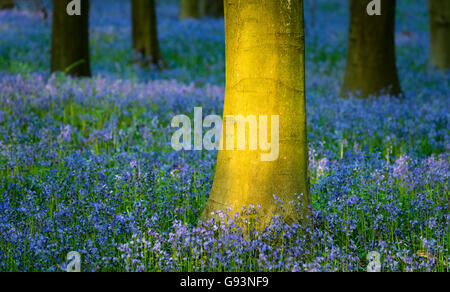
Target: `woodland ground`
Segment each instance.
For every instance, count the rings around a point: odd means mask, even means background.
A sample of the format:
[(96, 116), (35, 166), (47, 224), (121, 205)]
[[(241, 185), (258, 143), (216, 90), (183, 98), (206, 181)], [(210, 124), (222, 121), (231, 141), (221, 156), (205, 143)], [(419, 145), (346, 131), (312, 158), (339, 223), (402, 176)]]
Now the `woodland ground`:
[(49, 76), (50, 23), (36, 13), (25, 10), (0, 11), (0, 271), (65, 271), (67, 252), (81, 252), (84, 271), (364, 271), (367, 265), (366, 255), (372, 251), (380, 252), (383, 271), (448, 271), (449, 224), (449, 105), (450, 75), (428, 69), (428, 23), (426, 1), (398, 0), (397, 50), (399, 74), (405, 97), (399, 100), (384, 96), (366, 100), (342, 99), (338, 96), (345, 67), (348, 20), (346, 1), (319, 1), (313, 28), (310, 9), (307, 5), (307, 100), (311, 182), (314, 216), (311, 227), (287, 226), (277, 221), (263, 234), (242, 235), (239, 229), (208, 222), (198, 226), (197, 221), (206, 201), (213, 179), (217, 152), (174, 152), (170, 146), (172, 116), (190, 114), (195, 106), (202, 106), (205, 114), (221, 114), (224, 95), (224, 37), (223, 20), (178, 21), (176, 5), (166, 2), (158, 7), (160, 40), (167, 68), (161, 72), (141, 68), (133, 62), (128, 1), (93, 1), (91, 24), (92, 79), (74, 80), (62, 75)]

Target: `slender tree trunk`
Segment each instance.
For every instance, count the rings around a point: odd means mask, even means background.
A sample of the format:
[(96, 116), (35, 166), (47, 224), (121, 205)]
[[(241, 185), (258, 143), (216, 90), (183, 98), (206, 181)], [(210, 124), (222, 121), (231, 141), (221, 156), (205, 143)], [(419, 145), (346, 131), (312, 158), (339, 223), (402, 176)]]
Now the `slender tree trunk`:
[(0, 0), (0, 10), (6, 9), (10, 9), (14, 8), (14, 0)]
[(225, 0), (200, 0), (200, 14), (203, 16), (219, 18), (224, 16), (224, 1), (227, 1)]
[(179, 15), (180, 19), (197, 18), (199, 17), (199, 5), (198, 0), (180, 0), (180, 10)]
[(347, 60), (347, 66), (344, 83), (342, 91), (342, 96), (348, 96), (349, 92), (355, 94), (362, 98), (382, 93), (387, 93), (394, 96), (399, 95), (401, 92), (396, 66), (395, 43), (395, 18), (396, 0), (381, 0), (382, 16), (369, 16), (367, 12), (367, 6), (371, 0), (350, 0), (350, 23), (349, 46)]
[[(282, 217), (289, 223), (302, 221), (310, 205), (309, 191), (308, 158), (305, 95), (305, 57), (303, 0), (264, 0), (252, 1), (228, 0), (225, 9), (226, 44), (226, 92), (224, 110), (223, 130), (221, 144), (242, 142), (242, 137), (239, 138), (226, 129), (226, 123), (231, 120), (229, 116), (257, 117), (259, 121), (257, 125), (260, 141), (256, 151), (250, 150), (249, 131), (250, 123), (245, 124), (246, 133), (245, 150), (220, 150), (213, 187), (203, 217), (208, 218), (217, 210), (226, 211), (227, 207), (231, 207), (230, 215), (240, 212), (243, 206), (261, 205), (262, 227), (267, 226), (274, 215), (279, 214), (274, 198), (275, 194), (284, 204), (285, 212)], [(262, 116), (268, 116), (267, 120), (271, 119), (268, 133), (268, 141), (279, 141), (279, 154), (275, 160), (263, 161), (262, 154), (267, 153), (261, 146), (261, 136), (267, 131), (261, 126)], [(288, 202), (297, 201), (297, 196), (301, 195), (304, 206), (302, 215)], [(279, 126), (274, 133), (269, 129), (276, 124), (274, 116), (278, 116)]]
[(89, 0), (81, 0), (81, 16), (69, 16), (66, 11), (67, 5), (72, 1), (68, 0), (53, 0), (53, 14), (52, 37), (51, 60), (51, 72), (61, 71), (73, 76), (82, 77), (87, 77), (91, 76), (89, 49)]
[(132, 19), (133, 41), (133, 47), (138, 52), (147, 60), (148, 60), (159, 68), (161, 61), (161, 56), (158, 38), (156, 9), (154, 0), (132, 0)]
[(430, 62), (432, 66), (442, 70), (446, 70), (450, 69), (450, 0), (429, 0), (430, 22), (430, 37), (431, 41), (430, 46)]

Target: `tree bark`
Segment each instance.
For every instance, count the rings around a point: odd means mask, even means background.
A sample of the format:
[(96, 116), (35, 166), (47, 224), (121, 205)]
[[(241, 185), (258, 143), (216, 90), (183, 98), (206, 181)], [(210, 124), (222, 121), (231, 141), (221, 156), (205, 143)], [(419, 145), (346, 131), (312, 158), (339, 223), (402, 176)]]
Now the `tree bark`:
[(91, 77), (89, 46), (89, 0), (81, 0), (81, 16), (69, 16), (66, 11), (67, 5), (72, 1), (68, 0), (53, 0), (53, 13), (52, 36), (51, 61), (51, 72), (61, 71), (76, 77)]
[(210, 17), (219, 18), (224, 16), (224, 1), (227, 1), (225, 0), (200, 0), (200, 14), (203, 16)]
[(430, 22), (430, 60), (431, 66), (435, 67), (441, 70), (446, 70), (450, 69), (450, 0), (429, 0)]
[(199, 5), (198, 0), (180, 0), (180, 10), (179, 15), (180, 19), (198, 18), (199, 16)]
[(0, 0), (0, 10), (9, 9), (15, 8), (14, 7), (14, 0)]
[(132, 0), (132, 20), (133, 42), (134, 49), (141, 54), (141, 56), (159, 68), (161, 63), (161, 56), (158, 38), (156, 9), (154, 0)]
[[(305, 222), (310, 203), (309, 190), (307, 133), (305, 95), (305, 57), (303, 0), (264, 0), (252, 1), (228, 0), (225, 6), (226, 54), (226, 90), (221, 144), (227, 144), (230, 137), (225, 125), (230, 116), (257, 116), (261, 123), (261, 116), (272, 117), (270, 129), (274, 120), (272, 116), (279, 116), (279, 130), (273, 135), (269, 129), (268, 141), (274, 141), (279, 134), (279, 152), (278, 159), (273, 161), (262, 161), (262, 154), (267, 152), (262, 150), (260, 145), (256, 151), (250, 150), (249, 138), (245, 140), (246, 150), (219, 150), (216, 173), (209, 199), (202, 218), (211, 218), (213, 212), (220, 210), (227, 212), (227, 207), (231, 207), (230, 215), (240, 212), (243, 206), (261, 205), (261, 227), (267, 226), (275, 214), (282, 215), (286, 223)], [(296, 200), (302, 194), (303, 209), (300, 215), (294, 206), (287, 203)], [(275, 205), (274, 194), (284, 203), (285, 213), (281, 214)], [(231, 133), (231, 143), (240, 139)], [(245, 124), (247, 138), (249, 137), (249, 124)], [(258, 123), (259, 136), (264, 131)]]
[(362, 98), (383, 93), (385, 93), (395, 96), (401, 94), (401, 90), (399, 82), (396, 64), (395, 45), (395, 18), (396, 0), (381, 0), (382, 16), (369, 16), (367, 12), (367, 6), (371, 0), (350, 0), (350, 23), (349, 44), (347, 60), (347, 67), (342, 91), (341, 95), (345, 97), (350, 93), (354, 94)]

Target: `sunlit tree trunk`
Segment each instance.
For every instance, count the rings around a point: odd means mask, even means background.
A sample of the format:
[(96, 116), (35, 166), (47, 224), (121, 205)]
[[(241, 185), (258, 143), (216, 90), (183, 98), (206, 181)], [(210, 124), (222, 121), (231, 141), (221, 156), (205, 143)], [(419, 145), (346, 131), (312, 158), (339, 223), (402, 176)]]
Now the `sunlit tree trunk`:
[(91, 75), (89, 50), (89, 0), (81, 0), (81, 15), (69, 16), (66, 11), (67, 5), (72, 1), (68, 0), (53, 0), (53, 15), (52, 36), (51, 59), (51, 72), (61, 71), (73, 76), (84, 77), (88, 77)]
[[(253, 1), (227, 0), (225, 7), (226, 45), (226, 93), (225, 97), (222, 144), (227, 145), (230, 135), (225, 126), (228, 116), (257, 116), (260, 123), (263, 116), (267, 116), (270, 123), (268, 127), (268, 141), (274, 141), (279, 134), (279, 155), (275, 161), (263, 161), (261, 154), (268, 152), (261, 150), (261, 138), (257, 151), (249, 151), (249, 123), (245, 126), (246, 132), (245, 150), (219, 151), (215, 177), (209, 200), (203, 215), (204, 219), (212, 216), (212, 212), (219, 210), (226, 211), (227, 207), (231, 207), (230, 216), (240, 211), (244, 205), (248, 208), (250, 204), (261, 206), (262, 226), (267, 226), (277, 211), (274, 195), (284, 202), (285, 213), (284, 220), (289, 223), (302, 221), (307, 218), (300, 215), (306, 215), (310, 203), (309, 194), (308, 159), (305, 95), (305, 79), (304, 58), (305, 52), (304, 33), (303, 0), (263, 0)], [(297, 212), (294, 206), (287, 202), (296, 201), (301, 194), (304, 207), (302, 212)], [(274, 116), (279, 116), (279, 131), (271, 132), (271, 126), (275, 124)], [(259, 139), (265, 131), (258, 122)], [(233, 139), (235, 143), (238, 139), (235, 135)]]
[(350, 93), (363, 97), (385, 93), (395, 96), (401, 93), (396, 65), (395, 44), (395, 18), (396, 0), (381, 0), (382, 15), (369, 16), (367, 12), (367, 6), (370, 0), (350, 0), (350, 25), (349, 44), (347, 60), (347, 67), (342, 92), (342, 96), (346, 96)]
[(180, 8), (179, 15), (180, 19), (197, 18), (199, 17), (199, 0), (180, 0)]
[(429, 0), (430, 22), (430, 37), (431, 41), (430, 46), (430, 62), (432, 66), (442, 70), (446, 70), (450, 69), (450, 0)]
[(0, 10), (6, 9), (10, 9), (14, 8), (14, 0), (0, 0)]
[(199, 4), (200, 6), (200, 14), (203, 16), (219, 18), (224, 16), (224, 1), (227, 1), (225, 0), (200, 0)]
[(154, 0), (132, 0), (132, 19), (133, 41), (133, 45), (135, 50), (140, 53), (142, 57), (149, 61), (158, 67), (160, 66), (161, 58), (160, 49), (158, 39), (156, 11)]

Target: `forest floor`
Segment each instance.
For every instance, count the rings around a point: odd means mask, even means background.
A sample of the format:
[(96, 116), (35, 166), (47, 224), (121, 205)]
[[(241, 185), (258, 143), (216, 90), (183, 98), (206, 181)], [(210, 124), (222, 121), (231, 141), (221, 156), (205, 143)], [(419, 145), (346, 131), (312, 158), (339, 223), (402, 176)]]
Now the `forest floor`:
[(225, 64), (223, 19), (178, 20), (176, 6), (171, 4), (160, 5), (158, 10), (161, 47), (168, 68), (161, 72), (141, 68), (133, 62), (129, 8), (126, 1), (94, 1), (91, 16), (91, 50), (94, 75), (93, 79), (77, 80), (61, 75), (49, 75), (50, 23), (38, 14), (25, 9), (0, 12), (0, 271), (64, 271), (67, 265), (66, 256), (71, 250), (81, 253), (83, 271), (364, 271), (368, 265), (367, 256), (370, 252), (379, 252), (383, 271), (448, 271), (449, 225), (449, 109), (450, 75), (428, 69), (428, 24), (426, 1), (399, 1), (397, 23), (397, 64), (405, 98), (399, 99), (382, 96), (364, 100), (338, 98), (346, 59), (348, 17), (346, 1), (319, 1), (313, 28), (310, 8), (306, 6), (307, 40), (306, 67), (311, 186), (314, 216), (311, 227), (287, 226), (275, 220), (272, 227), (262, 234), (243, 235), (239, 229), (210, 222), (198, 225), (199, 216), (206, 202), (214, 175), (217, 152), (176, 152), (171, 147), (171, 119), (178, 114), (192, 115), (194, 107), (202, 106), (204, 113), (221, 115), (224, 95)]

